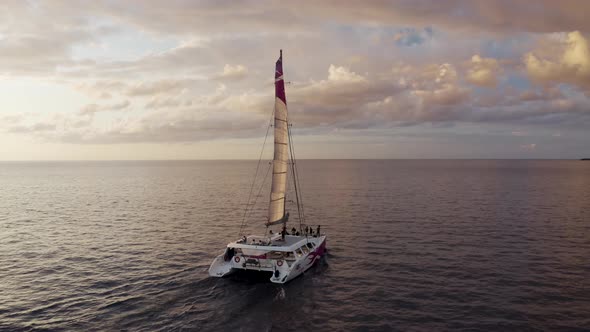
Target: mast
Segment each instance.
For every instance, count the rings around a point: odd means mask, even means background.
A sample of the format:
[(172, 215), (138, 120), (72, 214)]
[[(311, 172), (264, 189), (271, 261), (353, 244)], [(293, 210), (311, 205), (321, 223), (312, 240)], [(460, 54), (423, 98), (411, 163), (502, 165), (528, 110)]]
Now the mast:
[(288, 216), (285, 212), (288, 160), (289, 156), (288, 139), (287, 105), (284, 85), (282, 59), (282, 49), (278, 61), (277, 59), (275, 70), (275, 96), (274, 119), (274, 145), (273, 168), (269, 208), (269, 218), (266, 226), (286, 223)]

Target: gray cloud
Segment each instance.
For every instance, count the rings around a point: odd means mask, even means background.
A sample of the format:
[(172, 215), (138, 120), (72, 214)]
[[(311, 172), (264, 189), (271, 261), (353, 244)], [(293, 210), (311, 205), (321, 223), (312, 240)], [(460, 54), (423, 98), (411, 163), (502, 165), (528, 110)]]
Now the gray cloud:
[(331, 0), (319, 2), (309, 0), (277, 4), (271, 1), (249, 1), (227, 2), (207, 1), (196, 3), (188, 3), (184, 1), (142, 1), (140, 6), (132, 2), (95, 2), (92, 10), (120, 21), (166, 33), (190, 33), (196, 31), (219, 32), (219, 24), (223, 24), (223, 31), (251, 32), (256, 31), (270, 31), (274, 28), (279, 28), (283, 31), (305, 31), (312, 25), (320, 25), (327, 20), (343, 24), (390, 25), (411, 25), (426, 26), (435, 25), (458, 30), (501, 31), (514, 31), (543, 33), (547, 32), (581, 30), (590, 32), (590, 25), (584, 14), (590, 10), (590, 5), (586, 1), (574, 0), (555, 1), (549, 0), (536, 1), (534, 6), (524, 1), (453, 0), (449, 1), (420, 0), (375, 1), (368, 3), (364, 2)]

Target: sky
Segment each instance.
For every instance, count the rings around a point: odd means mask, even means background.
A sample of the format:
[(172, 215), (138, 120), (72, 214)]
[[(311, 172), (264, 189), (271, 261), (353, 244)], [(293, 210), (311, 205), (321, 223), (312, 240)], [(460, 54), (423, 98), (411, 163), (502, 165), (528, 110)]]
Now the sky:
[(523, 1), (436, 0), (362, 1), (331, 0), (274, 1), (40, 1), (4, 0), (0, 14), (0, 160), (258, 159), (274, 104), (274, 64), (282, 48), (289, 114), (297, 158), (576, 158), (590, 156), (590, 1), (555, 0)]

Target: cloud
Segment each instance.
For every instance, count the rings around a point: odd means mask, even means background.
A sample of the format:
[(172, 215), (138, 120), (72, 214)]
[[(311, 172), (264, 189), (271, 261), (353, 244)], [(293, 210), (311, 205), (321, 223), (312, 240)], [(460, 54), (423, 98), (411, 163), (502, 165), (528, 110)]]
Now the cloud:
[(58, 71), (62, 68), (90, 65), (89, 61), (82, 61), (73, 57), (73, 50), (76, 46), (93, 43), (103, 36), (111, 34), (118, 28), (97, 24), (91, 24), (87, 17), (88, 13), (76, 5), (65, 4), (58, 1), (37, 2), (21, 1), (11, 1), (3, 4), (4, 8), (0, 13), (0, 69), (0, 75), (49, 75)]
[(0, 123), (9, 124), (19, 123), (19, 122), (23, 120), (24, 116), (23, 114), (16, 114), (12, 115), (7, 115), (0, 118)]
[(164, 93), (179, 91), (183, 88), (185, 81), (181, 80), (158, 80), (160, 81), (146, 82), (142, 82), (138, 84), (129, 87), (123, 92), (129, 96), (149, 96)]
[(547, 38), (541, 48), (528, 53), (524, 57), (524, 62), (529, 76), (534, 82), (541, 83), (570, 83), (590, 92), (590, 50), (588, 41), (578, 30), (567, 34), (565, 40), (558, 40)]
[(500, 68), (496, 59), (490, 58), (483, 58), (479, 55), (476, 54), (471, 58), (470, 67), (467, 74), (467, 81), (473, 84), (486, 87), (491, 87), (496, 86), (497, 82), (497, 73), (499, 72)]
[(522, 92), (519, 96), (519, 100), (525, 102), (544, 101), (549, 100), (562, 99), (566, 97), (563, 94), (558, 88), (552, 87), (543, 87), (542, 89), (528, 90)]
[[(578, 2), (541, 0), (535, 3), (496, 1), (395, 1), (363, 3), (352, 1), (307, 1), (277, 5), (271, 1), (253, 1), (245, 3), (150, 1), (135, 4), (106, 1), (89, 3), (50, 1), (43, 2), (18, 2), (7, 5), (8, 10), (0, 14), (0, 51), (7, 56), (0, 59), (0, 76), (50, 77), (83, 93), (82, 109), (76, 109), (59, 120), (39, 121), (29, 118), (11, 123), (3, 118), (2, 129), (25, 132), (48, 139), (72, 142), (177, 142), (234, 137), (250, 137), (262, 134), (273, 105), (272, 73), (279, 47), (285, 48), (287, 95), (291, 120), (308, 133), (338, 133), (346, 129), (369, 129), (389, 133), (393, 127), (426, 125), (438, 128), (468, 124), (514, 124), (514, 132), (527, 131), (529, 126), (553, 126), (552, 131), (578, 128), (590, 122), (589, 98), (570, 86), (589, 91), (589, 68), (587, 36), (590, 24), (583, 13), (589, 4)], [(95, 55), (91, 50), (108, 46), (108, 59)], [(143, 36), (129, 43), (128, 36)], [(559, 31), (581, 31), (564, 34)], [(94, 117), (97, 112), (109, 113)]]
[(131, 104), (128, 100), (124, 100), (124, 101), (117, 103), (107, 105), (89, 104), (83, 107), (78, 113), (80, 115), (92, 115), (99, 112), (112, 111), (117, 111), (125, 109)]
[(191, 142), (231, 138), (258, 137), (266, 124), (265, 117), (253, 115), (248, 115), (238, 112), (216, 110), (215, 112), (204, 111), (191, 108), (184, 108), (174, 111), (160, 110), (146, 114), (134, 119), (123, 119), (106, 128), (100, 129), (89, 127), (84, 130), (72, 130), (56, 133), (53, 139), (62, 142), (80, 144), (107, 144), (130, 143), (161, 142)]
[(428, 65), (422, 68), (414, 68), (412, 70), (416, 76), (415, 78), (409, 77), (405, 79), (410, 82), (412, 89), (411, 93), (419, 98), (423, 108), (427, 110), (431, 107), (438, 106), (448, 106), (458, 104), (466, 100), (469, 96), (469, 89), (460, 86), (458, 80), (458, 73), (455, 67), (451, 64), (446, 63), (438, 65)]
[(14, 133), (35, 133), (53, 131), (57, 128), (56, 124), (51, 123), (47, 123), (39, 122), (28, 126), (24, 125), (17, 125), (9, 127), (7, 131), (5, 132)]
[(131, 81), (106, 79), (107, 80), (98, 80), (92, 83), (83, 83), (75, 85), (76, 89), (82, 91), (90, 96), (100, 99), (109, 99), (114, 95), (118, 94), (128, 97), (150, 97), (155, 98), (159, 96), (165, 95), (169, 97), (180, 94), (191, 85), (195, 81), (193, 79), (177, 78), (172, 79)]
[[(193, 3), (171, 1), (165, 2), (153, 0), (142, 2), (143, 6), (113, 2), (95, 2), (91, 7), (94, 13), (109, 16), (124, 22), (163, 33), (185, 34), (198, 32), (219, 33), (219, 23), (223, 22), (225, 32), (247, 32), (264, 31), (301, 32), (321, 26), (327, 21), (342, 24), (351, 24), (373, 26), (437, 26), (464, 32), (529, 32), (540, 33), (575, 30), (590, 31), (590, 24), (584, 14), (590, 11), (590, 4), (584, 1), (574, 0), (563, 0), (558, 2), (551, 0), (540, 0), (535, 2), (534, 6), (527, 2), (468, 0), (445, 1), (429, 0), (414, 1), (404, 0), (367, 2), (333, 0), (321, 1), (308, 0), (277, 4), (272, 1), (252, 1), (233, 3), (205, 2)], [(80, 11), (90, 6), (80, 3), (69, 5)]]
[(357, 74), (351, 71), (347, 68), (338, 66), (331, 64), (328, 70), (328, 80), (331, 81), (345, 82), (356, 83), (364, 82), (367, 80), (362, 76)]
[(185, 100), (178, 98), (154, 98), (145, 104), (145, 108), (149, 109), (172, 108), (183, 106), (187, 107), (192, 105), (192, 100)]
[(243, 65), (239, 65), (241, 64), (235, 65), (225, 64), (224, 69), (223, 67), (223, 72), (217, 76), (220, 79), (227, 79), (238, 80), (242, 79), (246, 77), (248, 73), (248, 68)]

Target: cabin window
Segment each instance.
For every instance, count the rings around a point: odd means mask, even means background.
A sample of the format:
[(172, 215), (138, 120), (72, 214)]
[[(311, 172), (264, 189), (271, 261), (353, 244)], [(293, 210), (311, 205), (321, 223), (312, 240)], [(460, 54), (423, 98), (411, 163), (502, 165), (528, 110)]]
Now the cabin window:
[(309, 253), (309, 249), (305, 246), (303, 246), (300, 248), (305, 254)]
[(302, 253), (301, 249), (298, 249), (294, 252), (296, 252), (297, 257), (301, 257), (303, 253)]
[(313, 243), (309, 242), (308, 244), (307, 242), (307, 246), (309, 249), (313, 249), (314, 247)]
[(285, 252), (285, 260), (294, 260), (295, 258), (294, 253), (292, 252)]

